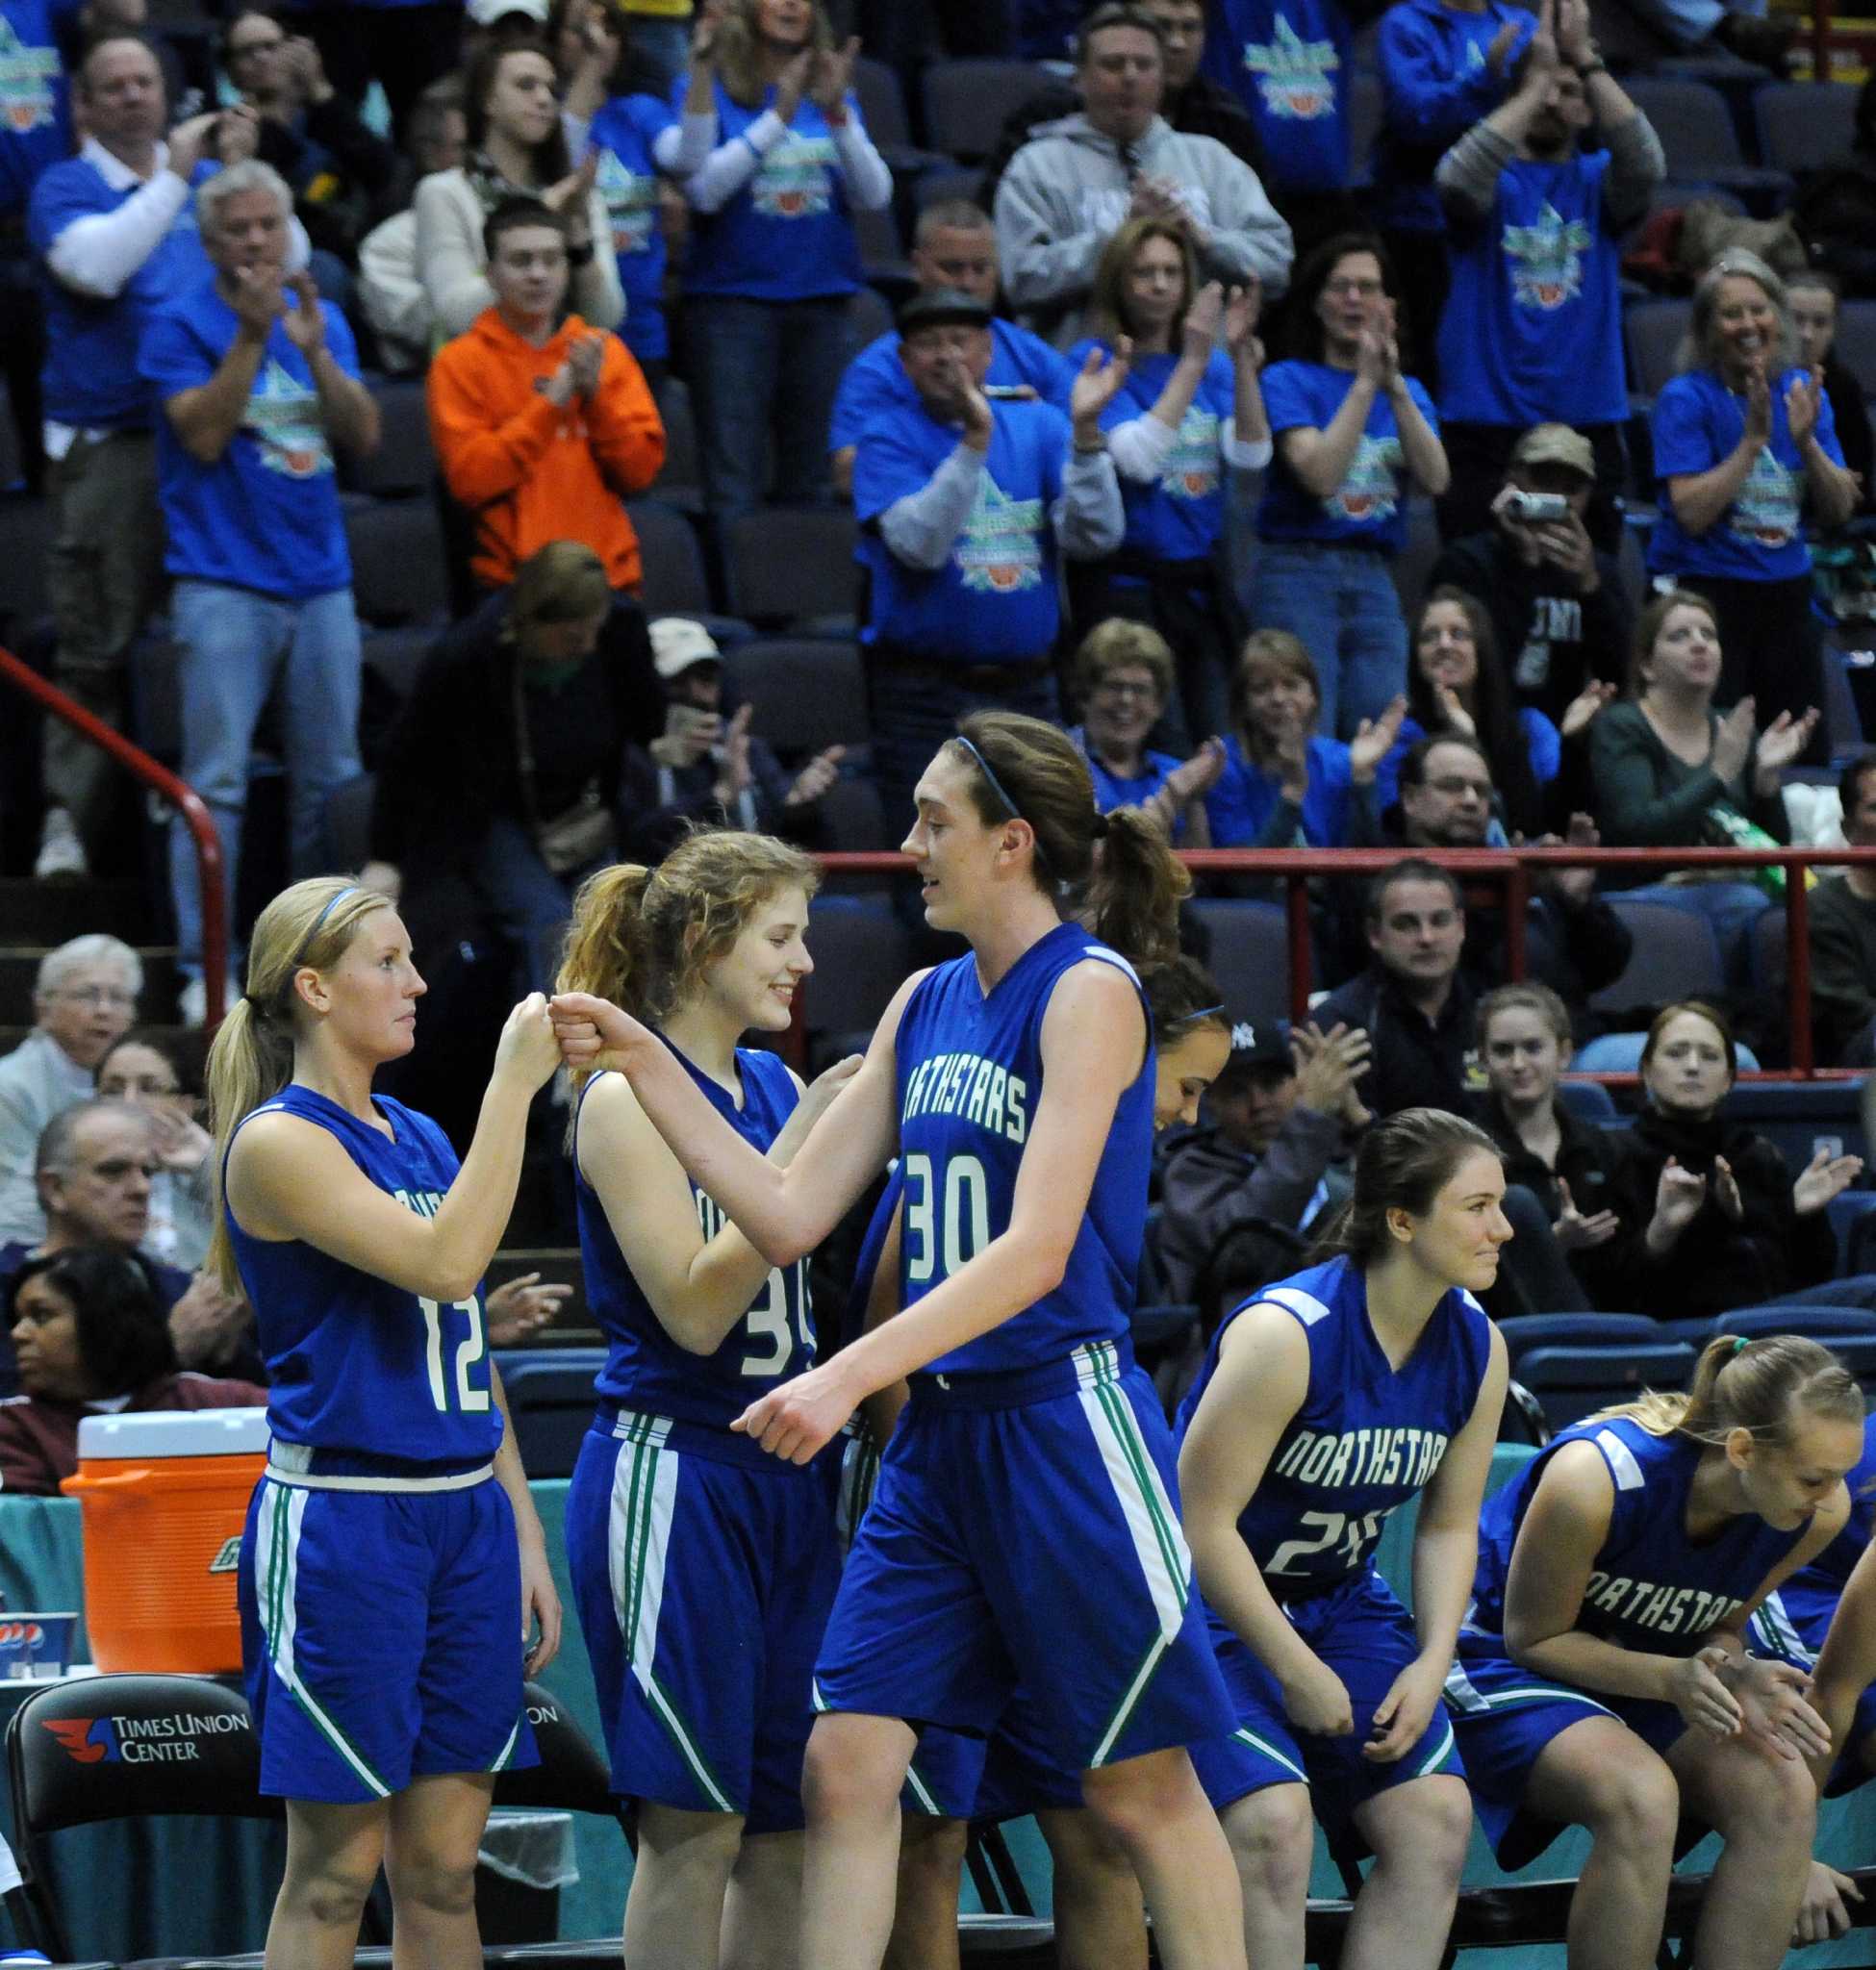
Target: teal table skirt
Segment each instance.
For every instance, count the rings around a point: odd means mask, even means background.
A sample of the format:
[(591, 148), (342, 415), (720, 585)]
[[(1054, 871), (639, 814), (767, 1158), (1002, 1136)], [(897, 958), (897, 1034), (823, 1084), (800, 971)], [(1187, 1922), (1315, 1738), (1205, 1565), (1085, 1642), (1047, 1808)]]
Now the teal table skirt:
[[(246, 1822), (178, 1822), (76, 1830), (52, 1842), (54, 1870), (81, 1955), (111, 1960), (198, 1951), (227, 1952), (260, 1948), (282, 1860), (279, 1831)], [(80, 1531), (76, 1502), (0, 1497), (0, 1588), (9, 1610), (82, 1607)], [(571, 1938), (615, 1933), (620, 1926), (631, 1862), (618, 1828), (586, 1815), (574, 1816), (579, 1882), (561, 1891), (560, 1934)], [(549, 1480), (533, 1486), (568, 1619), (559, 1656), (542, 1679), (597, 1744), (599, 1726), (588, 1661), (572, 1610), (562, 1533), (567, 1483)], [(1876, 1861), (1876, 1786), (1867, 1786), (1825, 1806), (1820, 1853), (1844, 1867)], [(1507, 1877), (1497, 1869), (1476, 1830), (1466, 1885), (1572, 1875), (1587, 1855), (1586, 1837), (1573, 1829), (1522, 1875)], [(1031, 1822), (1010, 1828), (1009, 1839), (1039, 1910), (1050, 1910), (1049, 1859)], [(1407, 1596), (1413, 1519), (1410, 1509), (1395, 1516), (1379, 1550), (1381, 1569)], [(1876, 1932), (1860, 1931), (1840, 1942), (1805, 1952), (1805, 1965), (1876, 1964)], [(1561, 1950), (1479, 1953), (1477, 1970), (1552, 1970), (1562, 1963)], [(1313, 1888), (1320, 1895), (1340, 1894), (1342, 1886), (1319, 1842)], [(1493, 1461), (1494, 1488), (1531, 1454), (1519, 1447), (1501, 1446)], [(24, 1696), (19, 1686), (0, 1683), (0, 1725)], [(1709, 1841), (1687, 1857), (1686, 1867), (1703, 1872), (1712, 1864), (1714, 1844)], [(11, 1803), (0, 1798), (0, 1827), (11, 1836)]]

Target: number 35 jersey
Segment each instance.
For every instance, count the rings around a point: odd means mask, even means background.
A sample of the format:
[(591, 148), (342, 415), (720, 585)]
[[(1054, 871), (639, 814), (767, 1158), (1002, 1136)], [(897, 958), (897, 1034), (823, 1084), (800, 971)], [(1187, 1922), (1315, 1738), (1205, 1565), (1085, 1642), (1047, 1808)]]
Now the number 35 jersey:
[[(1009, 1228), (1018, 1174), (1043, 1094), (1041, 1029), (1053, 989), (1066, 971), (1089, 959), (1108, 962), (1139, 986), (1130, 965), (1077, 924), (1064, 922), (1028, 948), (986, 996), (970, 953), (932, 970), (908, 999), (896, 1038), (903, 1192), (900, 1303), (908, 1308)], [(1062, 1282), (1056, 1289), (986, 1334), (929, 1363), (934, 1374), (1005, 1372), (1055, 1362), (1085, 1344), (1119, 1341), (1128, 1330), (1144, 1230), (1152, 1137), (1153, 1081), (1150, 1046), (1146, 1060), (1120, 1097)]]
[(1180, 1444), (1216, 1370), (1223, 1335), (1250, 1306), (1278, 1306), (1302, 1326), (1308, 1349), (1308, 1379), (1303, 1402), (1283, 1430), (1238, 1528), (1278, 1599), (1314, 1595), (1367, 1569), (1387, 1517), (1432, 1480), (1449, 1445), (1473, 1413), (1490, 1358), (1490, 1321), (1470, 1294), (1456, 1288), (1443, 1295), (1408, 1359), (1395, 1370), (1368, 1321), (1364, 1278), (1352, 1260), (1344, 1256), (1266, 1287), (1226, 1315), (1176, 1422)]
[[(270, 1242), (251, 1237), (223, 1205), (237, 1264), (256, 1315), (260, 1345), (270, 1377), (268, 1427), (279, 1442), (422, 1462), (478, 1462), (492, 1455), (500, 1441), (502, 1422), (490, 1394), (490, 1370), (480, 1297), (441, 1305), (296, 1240)], [(242, 1120), (284, 1111), (332, 1133), (366, 1178), (418, 1215), (434, 1217), (459, 1171), (458, 1158), (437, 1124), (386, 1096), (372, 1098), (390, 1136), (307, 1087), (292, 1083)]]
[[(805, 1258), (787, 1268), (772, 1270), (752, 1302), (711, 1355), (700, 1355), (681, 1349), (661, 1323), (615, 1240), (602, 1201), (576, 1167), (577, 1217), (588, 1303), (608, 1342), (608, 1358), (596, 1385), (599, 1395), (629, 1408), (723, 1431), (752, 1401), (814, 1365), (815, 1343)], [(673, 1046), (672, 1052), (723, 1119), (759, 1151), (766, 1154), (799, 1100), (795, 1080), (779, 1056), (759, 1049), (738, 1048), (735, 1057), (744, 1096), (740, 1109), (723, 1085), (701, 1072)], [(716, 1202), (692, 1183), (691, 1191), (706, 1242), (727, 1222)], [(581, 1092), (582, 1102), (601, 1077), (596, 1075)]]

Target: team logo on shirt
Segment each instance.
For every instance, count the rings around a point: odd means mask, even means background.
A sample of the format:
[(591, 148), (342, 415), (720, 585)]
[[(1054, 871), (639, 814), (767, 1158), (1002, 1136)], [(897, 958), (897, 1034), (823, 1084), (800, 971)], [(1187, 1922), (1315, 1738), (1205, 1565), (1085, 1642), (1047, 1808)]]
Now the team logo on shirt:
[(1583, 286), (1583, 257), (1593, 243), (1589, 227), (1581, 219), (1567, 220), (1547, 201), (1534, 223), (1528, 226), (1507, 225), (1503, 237), (1504, 251), (1512, 262), (1513, 297), (1519, 306), (1550, 312), (1582, 293)]
[(1728, 529), (1756, 545), (1775, 549), (1788, 544), (1798, 534), (1801, 512), (1800, 476), (1782, 466), (1768, 446), (1762, 448), (1750, 468), (1727, 518)]
[(907, 1083), (901, 1120), (905, 1124), (921, 1114), (956, 1115), (1018, 1145), (1027, 1139), (1027, 1083), (999, 1064), (974, 1053), (947, 1053), (930, 1057), (920, 1064)]
[(1377, 437), (1363, 433), (1341, 487), (1321, 503), (1330, 518), (1364, 522), (1388, 520), (1397, 512), (1397, 476), (1404, 459), (1398, 437)]
[(1702, 1634), (1743, 1605), (1741, 1599), (1686, 1586), (1663, 1585), (1598, 1570), (1591, 1573), (1584, 1595), (1584, 1604), (1618, 1620), (1663, 1634)]
[(294, 479), (308, 479), (334, 470), (334, 464), (319, 413), (317, 390), (297, 382), (279, 362), (268, 359), (256, 382), (243, 424), (256, 441), (264, 467)]
[(1042, 580), (1041, 532), (1044, 522), (1044, 502), (1040, 499), (1012, 499), (985, 473), (980, 475), (976, 498), (952, 556), (966, 589), (980, 593), (1008, 594), (1039, 586)]
[(830, 172), (838, 157), (832, 139), (792, 137), (774, 147), (764, 159), (749, 188), (753, 208), (766, 216), (792, 219), (822, 215), (833, 205)]
[(54, 83), (61, 70), (56, 48), (24, 45), (11, 23), (0, 18), (0, 116), (11, 129), (20, 134), (52, 123), (55, 115)]
[(1267, 113), (1275, 117), (1301, 120), (1318, 119), (1335, 114), (1335, 90), (1330, 76), (1342, 65), (1332, 40), (1305, 41), (1285, 18), (1278, 17), (1270, 43), (1246, 42), (1243, 52), (1243, 65), (1258, 77), (1258, 88)]
[(595, 181), (609, 213), (614, 251), (619, 255), (644, 252), (648, 246), (657, 213), (658, 193), (656, 177), (634, 173), (607, 147), (599, 150)]
[(1191, 406), (1181, 422), (1160, 480), (1161, 489), (1174, 498), (1197, 500), (1213, 494), (1219, 487), (1219, 419), (1214, 413)]

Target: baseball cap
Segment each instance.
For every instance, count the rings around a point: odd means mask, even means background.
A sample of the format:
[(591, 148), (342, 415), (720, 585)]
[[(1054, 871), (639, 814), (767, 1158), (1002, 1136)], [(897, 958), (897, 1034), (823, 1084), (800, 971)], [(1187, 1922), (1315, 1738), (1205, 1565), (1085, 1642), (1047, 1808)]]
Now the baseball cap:
[(895, 326), (902, 338), (925, 328), (951, 325), (961, 325), (988, 329), (993, 321), (992, 311), (980, 301), (955, 289), (937, 289), (916, 292), (899, 311)]
[(547, 24), (549, 13), (548, 0), (468, 0), (466, 11), (469, 21), (479, 27), (490, 28), (506, 15), (522, 14), (543, 27)]
[(1280, 1068), (1286, 1073), (1293, 1073), (1295, 1064), (1290, 1048), (1288, 1023), (1279, 1020), (1235, 1018), (1230, 1026), (1230, 1051), (1221, 1075), (1268, 1068)]
[(722, 652), (714, 638), (702, 624), (685, 618), (662, 618), (650, 621), (648, 629), (656, 675), (667, 682), (699, 662), (722, 662)]
[(1594, 453), (1589, 440), (1568, 425), (1559, 422), (1547, 422), (1536, 426), (1525, 433), (1512, 451), (1512, 463), (1524, 466), (1555, 464), (1574, 470), (1591, 482), (1597, 477)]

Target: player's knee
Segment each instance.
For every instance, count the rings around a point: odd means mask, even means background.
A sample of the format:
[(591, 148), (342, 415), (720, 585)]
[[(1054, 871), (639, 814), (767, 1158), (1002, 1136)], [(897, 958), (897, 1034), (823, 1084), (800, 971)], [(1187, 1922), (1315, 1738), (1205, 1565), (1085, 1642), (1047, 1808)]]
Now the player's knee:
[(375, 1881), (375, 1869), (368, 1871), (335, 1856), (297, 1869), (290, 1867), (281, 1890), (282, 1900), (296, 1907), (299, 1912), (320, 1926), (331, 1926), (356, 1932)]
[(900, 1864), (902, 1878), (909, 1883), (949, 1882), (954, 1891), (967, 1855), (970, 1829), (966, 1820), (908, 1813), (902, 1820)]
[(1314, 1852), (1314, 1821), (1306, 1787), (1284, 1784), (1266, 1787), (1232, 1804), (1224, 1814), (1225, 1829), (1245, 1891), (1289, 1907), (1306, 1897)]
[(475, 1900), (475, 1856), (461, 1856), (436, 1852), (418, 1852), (387, 1858), (386, 1871), (394, 1908), (407, 1911), (419, 1910), (438, 1915), (459, 1916), (473, 1910)]
[(1397, 1852), (1388, 1854), (1389, 1862), (1410, 1868), (1430, 1885), (1458, 1886), (1468, 1851), (1473, 1818), (1471, 1796), (1461, 1781), (1440, 1781), (1414, 1785), (1407, 1836)]
[(1720, 1831), (1730, 1839), (1748, 1836), (1765, 1844), (1810, 1848), (1815, 1829), (1816, 1794), (1807, 1765), (1796, 1759), (1758, 1756), (1735, 1760), (1737, 1772), (1728, 1774), (1722, 1811), (1717, 1815)]
[(1051, 1853), (1058, 1897), (1106, 1899), (1118, 1890), (1130, 1887), (1137, 1878), (1128, 1853), (1110, 1830), (1091, 1811), (1048, 1813), (1040, 1822)]
[(1128, 1853), (1168, 1838), (1179, 1838), (1196, 1812), (1209, 1812), (1183, 1750), (1151, 1754), (1082, 1774), (1083, 1800), (1101, 1827)]
[(1680, 1815), (1680, 1792), (1673, 1775), (1662, 1759), (1651, 1755), (1610, 1761), (1597, 1768), (1589, 1781), (1584, 1817), (1593, 1836), (1635, 1855), (1671, 1852)]
[(823, 1825), (838, 1820), (872, 1819), (897, 1814), (903, 1773), (874, 1759), (853, 1757), (835, 1735), (818, 1731), (810, 1737), (803, 1763), (802, 1799), (809, 1823)]

